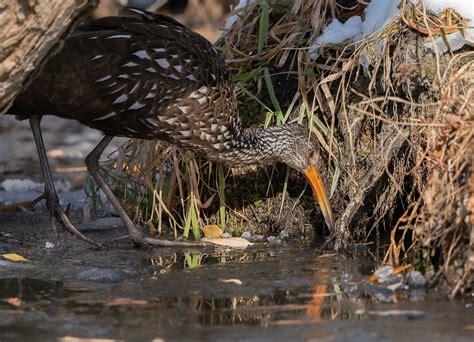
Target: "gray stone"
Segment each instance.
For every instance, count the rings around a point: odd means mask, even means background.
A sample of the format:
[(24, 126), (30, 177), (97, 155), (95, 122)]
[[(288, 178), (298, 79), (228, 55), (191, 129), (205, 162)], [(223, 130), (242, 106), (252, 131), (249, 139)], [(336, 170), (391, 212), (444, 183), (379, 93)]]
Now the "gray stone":
[(122, 281), (130, 277), (131, 275), (126, 273), (119, 270), (103, 268), (91, 268), (80, 272), (77, 276), (77, 280), (96, 282), (108, 283), (113, 282), (113, 283)]
[(251, 236), (251, 237), (250, 241), (255, 242), (263, 242), (265, 240), (265, 236), (263, 235), (255, 235)]
[(415, 287), (421, 287), (426, 286), (427, 282), (427, 280), (419, 271), (411, 270), (408, 274), (408, 284)]
[(283, 239), (288, 239), (289, 237), (289, 233), (286, 229), (282, 229), (284, 230), (280, 231), (279, 236), (280, 239), (285, 240)]
[(282, 241), (281, 240), (279, 237), (274, 236), (270, 236), (266, 238), (268, 239), (267, 240), (270, 245), (280, 245)]
[(252, 234), (248, 231), (244, 231), (241, 236), (242, 238), (250, 240), (252, 238)]

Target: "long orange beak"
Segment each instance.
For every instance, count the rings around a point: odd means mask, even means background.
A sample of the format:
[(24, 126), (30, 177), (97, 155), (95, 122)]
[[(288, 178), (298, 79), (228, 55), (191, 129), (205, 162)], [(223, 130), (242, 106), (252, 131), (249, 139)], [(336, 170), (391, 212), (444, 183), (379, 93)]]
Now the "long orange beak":
[(320, 207), (326, 223), (328, 227), (331, 232), (335, 229), (335, 222), (334, 217), (324, 185), (319, 172), (314, 166), (311, 166), (303, 173), (310, 184), (316, 197)]

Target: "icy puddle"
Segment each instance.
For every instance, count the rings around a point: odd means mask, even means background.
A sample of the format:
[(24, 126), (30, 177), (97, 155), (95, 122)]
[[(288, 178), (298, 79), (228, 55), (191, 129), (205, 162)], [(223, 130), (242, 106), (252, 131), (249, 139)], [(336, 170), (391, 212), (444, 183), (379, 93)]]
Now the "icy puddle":
[(369, 254), (351, 256), (328, 254), (319, 256), (308, 246), (272, 248), (263, 245), (257, 246), (248, 251), (190, 251), (116, 249), (96, 251), (82, 244), (72, 242), (72, 246), (54, 251), (36, 251), (29, 247), (21, 252), (30, 256), (31, 262), (21, 266), (3, 261), (0, 267), (0, 340), (56, 340), (71, 341), (75, 338), (95, 338), (125, 340), (245, 340), (277, 340), (286, 341), (320, 339), (329, 341), (440, 340), (472, 340), (474, 332), (473, 307), (467, 302), (449, 302), (428, 297), (423, 289), (400, 286), (393, 290), (364, 281), (376, 266)]

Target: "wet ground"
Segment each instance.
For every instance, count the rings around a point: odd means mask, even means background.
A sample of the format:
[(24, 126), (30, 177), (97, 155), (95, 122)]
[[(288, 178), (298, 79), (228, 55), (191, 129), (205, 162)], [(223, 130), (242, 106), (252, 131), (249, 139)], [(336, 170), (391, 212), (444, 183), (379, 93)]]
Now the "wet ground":
[[(366, 280), (378, 266), (369, 251), (351, 254), (316, 253), (317, 244), (308, 242), (295, 244), (288, 241), (276, 246), (260, 243), (246, 250), (192, 249), (167, 249), (139, 250), (125, 242), (108, 249), (98, 250), (62, 232), (60, 247), (51, 248), (52, 237), (44, 204), (33, 210), (12, 210), (0, 212), (0, 254), (17, 253), (30, 261), (16, 262), (0, 257), (0, 340), (58, 340), (73, 341), (71, 337), (128, 340), (236, 340), (253, 341), (268, 340), (379, 341), (399, 340), (440, 341), (472, 341), (474, 336), (474, 311), (472, 298), (451, 302), (419, 285), (407, 284), (402, 274), (386, 284), (375, 284)], [(6, 179), (41, 179), (34, 156), (34, 149), (27, 124), (12, 122), (13, 126), (0, 133), (0, 182)], [(45, 138), (48, 149), (58, 151), (52, 159), (53, 167), (80, 168), (84, 156), (100, 138), (99, 134), (54, 120), (46, 122)], [(86, 235), (98, 240), (103, 240), (126, 233), (117, 218), (100, 218), (90, 223), (79, 225)], [(62, 204), (71, 204), (72, 219), (78, 222), (85, 193), (80, 189), (60, 193)], [(0, 207), (35, 198), (39, 192), (4, 191), (0, 189)], [(78, 175), (73, 172), (55, 172), (55, 179), (70, 180)]]

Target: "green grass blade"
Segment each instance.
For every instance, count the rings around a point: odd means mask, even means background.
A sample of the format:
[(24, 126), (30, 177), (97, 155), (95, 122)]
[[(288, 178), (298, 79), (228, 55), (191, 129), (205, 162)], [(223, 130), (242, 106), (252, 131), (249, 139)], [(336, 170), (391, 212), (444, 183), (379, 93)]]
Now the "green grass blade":
[(268, 107), (259, 99), (247, 89), (241, 84), (238, 84), (239, 89), (246, 95), (250, 97), (251, 99), (255, 101), (259, 104), (267, 111), (273, 111)]
[(258, 48), (258, 54), (260, 54), (263, 50), (266, 44), (266, 39), (268, 31), (269, 25), (269, 8), (268, 4), (266, 0), (262, 0), (260, 4), (260, 14), (259, 27)]
[(276, 116), (277, 120), (277, 124), (279, 124), (283, 123), (284, 118), (281, 107), (274, 91), (273, 85), (270, 74), (268, 68), (264, 68), (264, 77), (268, 93), (275, 109), (274, 115)]
[(222, 165), (218, 165), (219, 191), (218, 189), (219, 196), (219, 210), (220, 222), (220, 226), (223, 231), (225, 231), (226, 225), (225, 219), (226, 215), (225, 198), (225, 180), (224, 169)]

